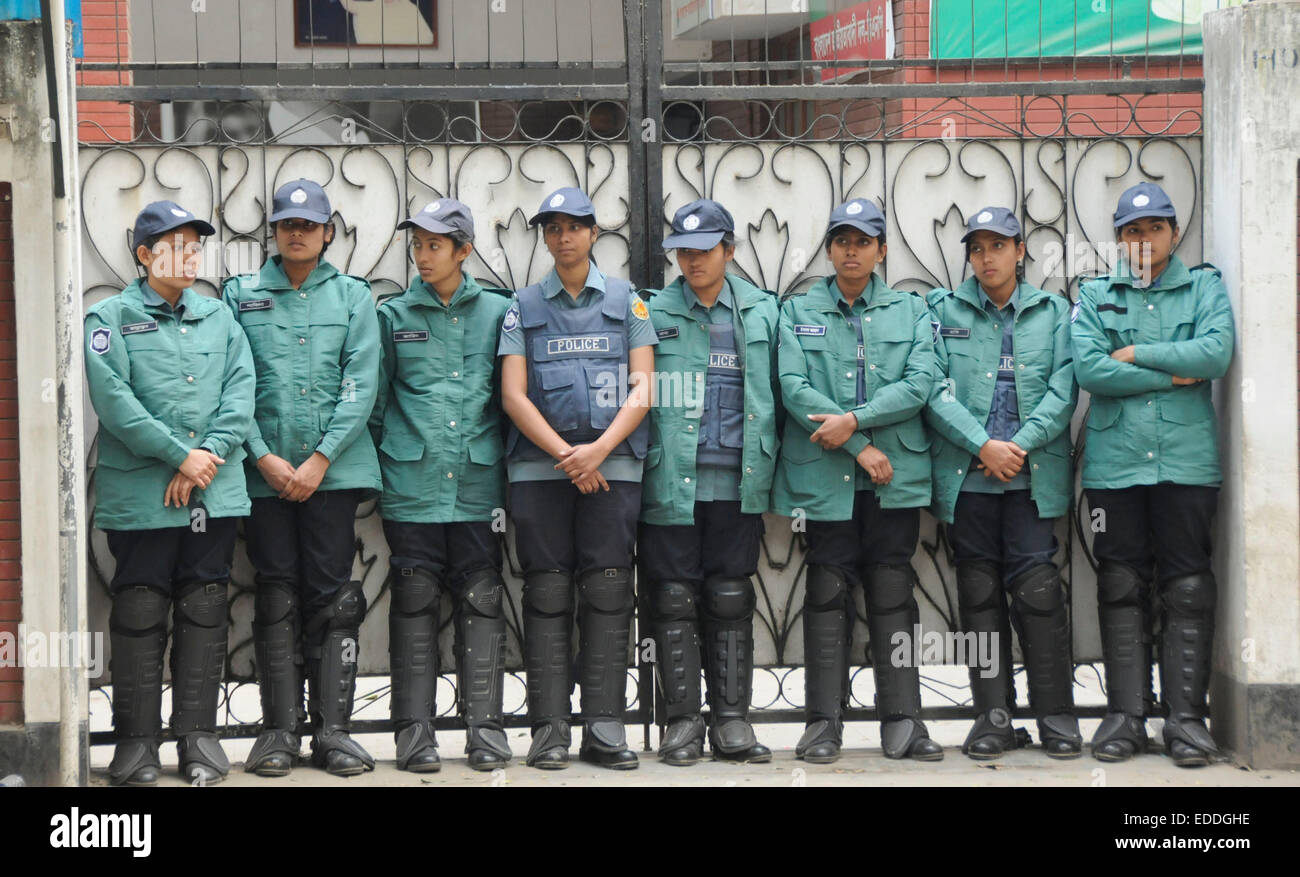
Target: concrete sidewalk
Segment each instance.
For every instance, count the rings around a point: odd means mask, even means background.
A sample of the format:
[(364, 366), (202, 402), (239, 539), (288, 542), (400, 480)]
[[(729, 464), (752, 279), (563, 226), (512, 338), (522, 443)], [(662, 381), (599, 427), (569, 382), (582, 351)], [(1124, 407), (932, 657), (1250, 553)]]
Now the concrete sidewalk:
[[(380, 760), (376, 770), (353, 778), (337, 778), (305, 763), (286, 778), (263, 778), (243, 772), (239, 762), (222, 786), (288, 787), (401, 786), (635, 787), (640, 786), (708, 787), (985, 786), (1170, 786), (1203, 787), (1226, 786), (1300, 786), (1300, 772), (1280, 770), (1255, 771), (1231, 763), (1196, 769), (1179, 769), (1161, 754), (1148, 754), (1120, 764), (1102, 764), (1086, 754), (1081, 759), (1061, 762), (1047, 758), (1037, 746), (1009, 753), (997, 762), (979, 764), (963, 756), (950, 734), (965, 732), (957, 723), (933, 723), (931, 732), (947, 748), (942, 763), (886, 760), (866, 727), (847, 729), (845, 755), (834, 765), (810, 765), (794, 758), (793, 746), (802, 728), (790, 725), (764, 725), (757, 728), (760, 738), (775, 750), (771, 764), (739, 765), (706, 760), (688, 769), (661, 764), (652, 753), (640, 752), (640, 729), (628, 737), (642, 759), (638, 770), (617, 772), (576, 761), (576, 744), (572, 752), (575, 761), (568, 770), (549, 772), (526, 767), (523, 763), (529, 741), (525, 731), (509, 732), (515, 758), (508, 767), (489, 774), (469, 770), (463, 754), (463, 733), (439, 733), (443, 767), (439, 773), (418, 775), (396, 770), (393, 760), (391, 736), (362, 735), (357, 738)], [(161, 747), (165, 770), (160, 786), (186, 786), (176, 773), (174, 744)], [(91, 785), (107, 785), (106, 766), (112, 747), (96, 747)], [(225, 741), (232, 762), (245, 756), (252, 741)]]

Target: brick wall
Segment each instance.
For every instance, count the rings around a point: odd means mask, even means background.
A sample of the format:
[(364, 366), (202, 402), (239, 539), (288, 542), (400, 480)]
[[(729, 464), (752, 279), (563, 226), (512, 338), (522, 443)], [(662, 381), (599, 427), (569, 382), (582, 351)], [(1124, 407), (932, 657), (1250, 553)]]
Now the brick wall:
[[(128, 0), (82, 0), (84, 60), (88, 62), (127, 62), (129, 57)], [(132, 140), (134, 129), (130, 105), (100, 101), (78, 101), (78, 133), (80, 142), (101, 142)], [(106, 71), (78, 71), (76, 78), (77, 84), (98, 85), (130, 84), (130, 72)]]
[[(21, 542), (19, 500), (15, 304), (12, 220), (12, 186), (8, 182), (0, 184), (0, 631), (17, 637), (17, 625), (21, 618)], [(22, 668), (0, 666), (0, 725), (21, 723), (23, 719), (22, 702)]]

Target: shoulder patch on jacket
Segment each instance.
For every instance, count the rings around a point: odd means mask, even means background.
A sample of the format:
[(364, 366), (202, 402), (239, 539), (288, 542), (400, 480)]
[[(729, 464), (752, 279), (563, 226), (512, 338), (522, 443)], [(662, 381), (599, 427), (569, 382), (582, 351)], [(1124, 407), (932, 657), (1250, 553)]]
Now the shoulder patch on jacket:
[(109, 351), (111, 342), (111, 330), (106, 327), (100, 327), (92, 330), (90, 346), (92, 351), (98, 355), (103, 355)]

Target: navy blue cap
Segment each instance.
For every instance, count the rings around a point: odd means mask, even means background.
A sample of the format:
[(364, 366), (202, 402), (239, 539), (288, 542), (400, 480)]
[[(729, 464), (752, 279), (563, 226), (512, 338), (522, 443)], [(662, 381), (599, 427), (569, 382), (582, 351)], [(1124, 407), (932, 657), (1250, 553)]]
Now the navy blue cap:
[(1120, 197), (1114, 215), (1114, 225), (1117, 229), (1134, 220), (1145, 217), (1157, 217), (1176, 218), (1176, 212), (1170, 198), (1160, 186), (1149, 182), (1143, 182), (1129, 188)]
[(421, 210), (397, 225), (398, 230), (417, 227), (436, 234), (446, 235), (456, 232), (464, 234), (472, 241), (474, 237), (474, 221), (470, 209), (463, 203), (451, 198), (442, 198), (427, 203)]
[(321, 223), (329, 222), (332, 212), (329, 200), (322, 187), (313, 181), (305, 179), (298, 179), (285, 184), (276, 190), (272, 202), (272, 212), (268, 222), (274, 223), (285, 219), (299, 218)]
[(1014, 237), (1022, 233), (1021, 226), (1013, 211), (1007, 208), (990, 206), (982, 208), (968, 220), (966, 232), (960, 240), (964, 243), (977, 231), (988, 231), (1008, 237)]
[(734, 219), (728, 210), (718, 202), (706, 199), (699, 199), (684, 206), (675, 213), (672, 223), (672, 234), (663, 240), (663, 249), (668, 250), (682, 248), (701, 250), (711, 250), (721, 241), (726, 233), (734, 233)]
[(586, 194), (576, 187), (564, 187), (553, 192), (544, 199), (538, 211), (529, 221), (529, 227), (534, 226), (544, 221), (552, 214), (560, 213), (576, 217), (595, 217), (594, 207)]
[(215, 228), (207, 222), (199, 219), (187, 210), (172, 201), (156, 201), (145, 206), (136, 217), (132, 234), (132, 246), (133, 250), (145, 242), (149, 237), (187, 225), (193, 225), (201, 237), (215, 234)]
[(827, 229), (827, 235), (837, 227), (846, 225), (857, 229), (872, 237), (878, 238), (885, 230), (885, 217), (878, 207), (869, 199), (857, 198), (838, 206), (832, 211)]

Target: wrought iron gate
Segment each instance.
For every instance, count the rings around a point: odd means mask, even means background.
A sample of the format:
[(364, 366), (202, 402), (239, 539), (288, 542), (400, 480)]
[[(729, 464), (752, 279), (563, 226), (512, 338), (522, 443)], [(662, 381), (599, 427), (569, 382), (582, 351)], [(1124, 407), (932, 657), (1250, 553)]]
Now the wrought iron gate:
[[(349, 51), (346, 63), (293, 56), (259, 60), (206, 60), (196, 39), (193, 58), (167, 60), (155, 37), (149, 61), (83, 62), (82, 74), (116, 73), (117, 83), (83, 86), (78, 97), (130, 109), (131, 136), (117, 140), (102, 122), (83, 120), (81, 159), (86, 305), (117, 291), (135, 275), (125, 232), (140, 205), (165, 196), (213, 217), (218, 231), (196, 288), (215, 295), (221, 276), (254, 269), (269, 251), (265, 219), (271, 192), (284, 181), (304, 175), (323, 182), (332, 199), (338, 233), (328, 257), (347, 272), (368, 276), (378, 298), (404, 290), (412, 271), (398, 220), (430, 199), (456, 196), (474, 209), (478, 238), (467, 270), (489, 284), (517, 288), (541, 278), (550, 261), (525, 220), (545, 193), (561, 185), (579, 185), (591, 195), (603, 230), (594, 253), (603, 268), (652, 289), (677, 273), (659, 245), (674, 209), (699, 196), (722, 200), (735, 215), (741, 240), (733, 270), (779, 294), (802, 288), (830, 270), (820, 240), (831, 206), (855, 196), (874, 198), (888, 216), (886, 281), (917, 292), (961, 282), (965, 269), (959, 242), (965, 216), (987, 203), (1014, 206), (1026, 230), (1029, 282), (1069, 296), (1079, 277), (1107, 270), (1108, 210), (1119, 191), (1142, 178), (1161, 181), (1185, 217), (1180, 253), (1199, 262), (1201, 153), (1199, 109), (1199, 60), (1149, 55), (1079, 59), (854, 60), (851, 72), (812, 58), (808, 27), (785, 36), (712, 40), (695, 60), (664, 60), (663, 0), (577, 0), (552, 12), (588, 24), (589, 57), (566, 61), (557, 23), (554, 63), (529, 60), (525, 25), (518, 59), (493, 59), (491, 3), (482, 2), (489, 49), (485, 59), (405, 59)], [(759, 575), (757, 719), (799, 721), (803, 544), (789, 519), (768, 515)], [(363, 681), (357, 698), (360, 730), (389, 729), (379, 714), (387, 688), (387, 551), (372, 502), (358, 514), (356, 570), (371, 606), (360, 638)], [(1072, 598), (1076, 662), (1098, 658), (1093, 570), (1081, 500), (1057, 531)], [(943, 530), (925, 515), (915, 560), (924, 628), (943, 632), (956, 626), (955, 585)], [(229, 692), (253, 682), (252, 578), (241, 541), (232, 578)], [(509, 725), (525, 726), (519, 644), (521, 579), (508, 533), (511, 695)], [(91, 541), (91, 628), (106, 632), (111, 561), (102, 532)], [(653, 668), (641, 662), (629, 678), (629, 722), (653, 719)], [(965, 716), (966, 692), (933, 684), (926, 716)], [(871, 718), (870, 674), (858, 669), (850, 718)], [(439, 687), (440, 727), (457, 727), (453, 679)], [(227, 735), (251, 735), (260, 716), (239, 714), (227, 697)], [(449, 606), (443, 605), (443, 667), (451, 667)], [(866, 654), (860, 597), (853, 655)], [(184, 14), (150, 8), (155, 25)], [(925, 4), (895, 0), (896, 15)], [(598, 44), (597, 34), (613, 29), (620, 39)], [(462, 18), (474, 2), (448, 2)]]

